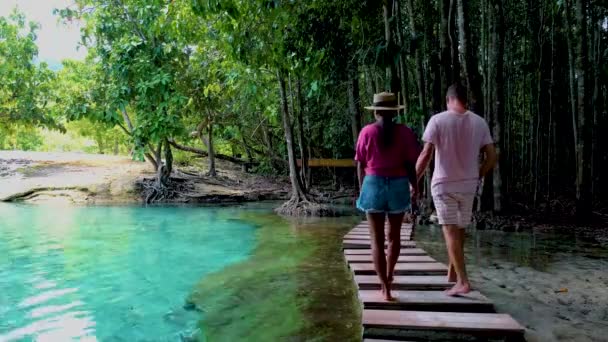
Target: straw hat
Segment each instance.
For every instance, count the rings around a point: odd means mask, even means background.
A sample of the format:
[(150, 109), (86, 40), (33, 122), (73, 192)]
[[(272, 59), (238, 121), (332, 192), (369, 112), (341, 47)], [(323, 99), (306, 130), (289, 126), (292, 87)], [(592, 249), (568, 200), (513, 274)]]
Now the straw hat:
[(394, 93), (382, 92), (383, 93), (374, 94), (373, 100), (373, 104), (364, 108), (370, 110), (375, 110), (379, 111), (386, 110), (398, 110), (406, 108), (404, 105), (399, 105), (396, 97)]

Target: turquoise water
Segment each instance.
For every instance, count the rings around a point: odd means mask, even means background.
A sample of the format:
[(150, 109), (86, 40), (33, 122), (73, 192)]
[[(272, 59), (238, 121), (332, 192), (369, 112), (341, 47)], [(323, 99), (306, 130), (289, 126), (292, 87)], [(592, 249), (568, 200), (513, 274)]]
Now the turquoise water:
[(152, 207), (69, 207), (0, 204), (0, 341), (62, 341), (74, 339), (85, 341), (175, 341), (194, 334), (202, 313), (183, 309), (185, 299), (205, 275), (247, 259), (255, 246), (255, 227), (235, 218), (239, 209), (232, 208)]

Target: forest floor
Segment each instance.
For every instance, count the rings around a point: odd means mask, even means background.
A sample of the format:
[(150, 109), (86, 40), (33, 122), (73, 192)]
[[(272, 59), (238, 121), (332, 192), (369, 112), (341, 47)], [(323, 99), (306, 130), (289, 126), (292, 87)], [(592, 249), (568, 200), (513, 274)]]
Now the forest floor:
[[(60, 202), (82, 204), (99, 204), (138, 203), (142, 201), (139, 185), (142, 179), (156, 177), (149, 163), (137, 162), (123, 156), (100, 155), (77, 153), (59, 153), (12, 151), (0, 151), (0, 201), (19, 201), (31, 203), (52, 202)], [(287, 198), (288, 183), (282, 178), (272, 179), (243, 172), (238, 167), (218, 162), (218, 177), (208, 177), (203, 174), (201, 160), (193, 159), (189, 167), (177, 167), (177, 178), (186, 179), (191, 186), (188, 193), (174, 202), (214, 203), (221, 202), (237, 202), (270, 199), (283, 199)]]

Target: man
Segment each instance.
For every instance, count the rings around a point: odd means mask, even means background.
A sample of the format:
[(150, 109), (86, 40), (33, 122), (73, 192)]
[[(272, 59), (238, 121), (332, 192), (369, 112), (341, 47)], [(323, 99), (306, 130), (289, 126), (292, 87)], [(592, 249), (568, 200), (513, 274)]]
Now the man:
[[(439, 222), (443, 228), (443, 232), (450, 261), (448, 280), (456, 283), (453, 288), (445, 292), (452, 297), (471, 292), (471, 286), (465, 269), (464, 251), (465, 229), (471, 221), (473, 203), (479, 182), (496, 164), (496, 154), (488, 125), (483, 118), (467, 110), (467, 102), (466, 89), (460, 85), (456, 84), (449, 87), (446, 95), (447, 111), (433, 116), (429, 121), (423, 136), (424, 148), (417, 161), (416, 172), (420, 180), (435, 154), (435, 166), (432, 182), (431, 190)], [(480, 152), (485, 155), (483, 163), (479, 165)]]

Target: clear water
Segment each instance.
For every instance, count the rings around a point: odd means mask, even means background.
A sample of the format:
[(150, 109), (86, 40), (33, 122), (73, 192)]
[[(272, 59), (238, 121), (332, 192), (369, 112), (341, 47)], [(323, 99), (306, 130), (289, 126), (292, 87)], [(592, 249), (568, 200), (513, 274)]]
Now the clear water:
[[(466, 248), (467, 265), (474, 286), (491, 299), (496, 304), (498, 311), (510, 314), (527, 328), (526, 339), (531, 342), (540, 341), (607, 341), (608, 323), (608, 246), (592, 233), (583, 234), (574, 230), (556, 230), (549, 228), (516, 233), (509, 233), (498, 231), (468, 230)], [(438, 260), (447, 261), (447, 257), (441, 229), (436, 226), (426, 227), (422, 226), (417, 229), (416, 237), (418, 244)]]
[(183, 310), (185, 300), (196, 285), (207, 275), (249, 258), (256, 242), (255, 226), (236, 218), (239, 209), (228, 208), (152, 207), (69, 207), (14, 205), (0, 203), (0, 341), (64, 341), (73, 339), (91, 341), (179, 341), (180, 335), (188, 336), (199, 327), (200, 312)]
[[(256, 204), (243, 207), (204, 208), (182, 207), (61, 207), (0, 204), (0, 341), (180, 341), (185, 340), (218, 341), (355, 341), (361, 336), (360, 311), (356, 290), (340, 250), (342, 237), (360, 218), (319, 219), (286, 221), (272, 213), (272, 205)], [(474, 286), (494, 301), (499, 311), (508, 313), (528, 327), (528, 341), (605, 341), (608, 318), (608, 247), (571, 231), (536, 231), (508, 233), (492, 231), (470, 231), (467, 246), (467, 260)], [(441, 231), (436, 227), (418, 227), (417, 242), (439, 261), (447, 260)], [(197, 310), (184, 310), (185, 302)]]

